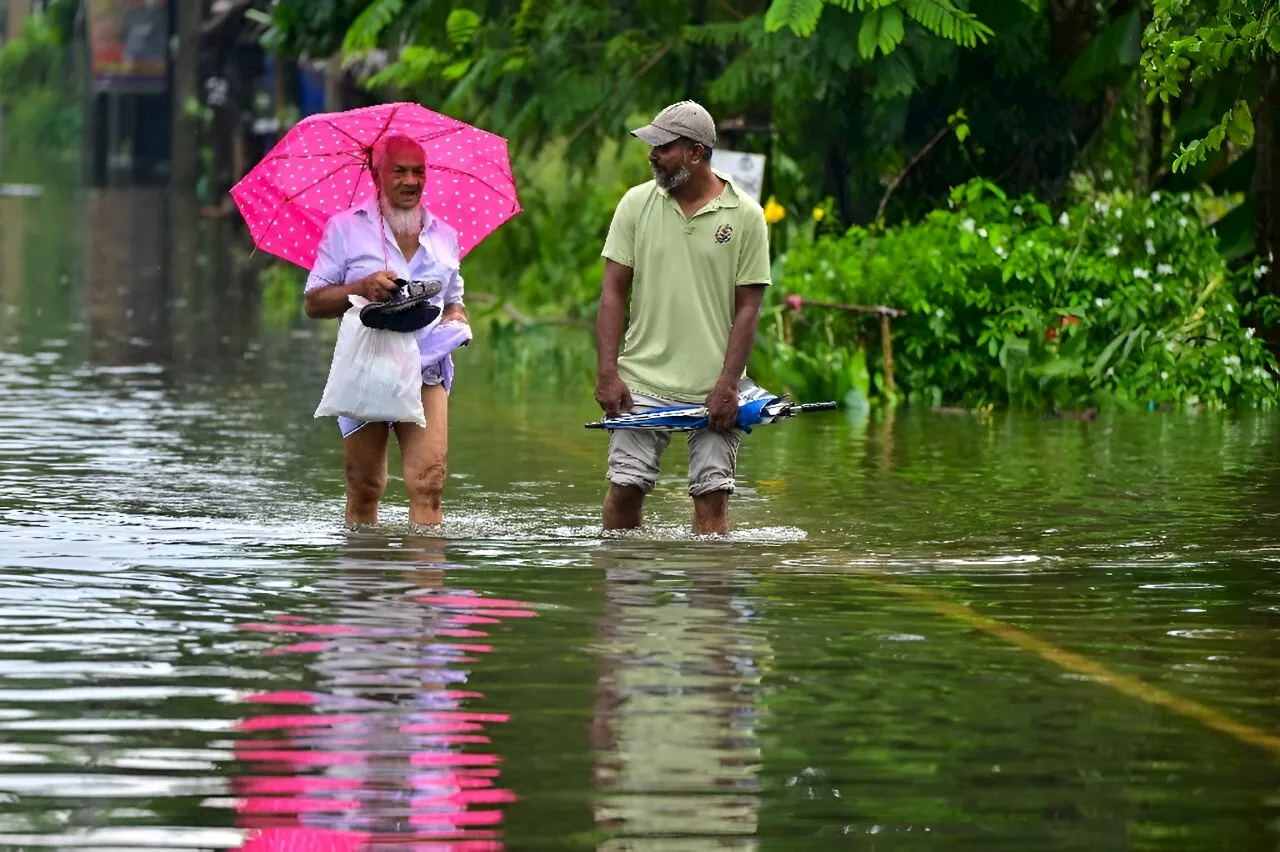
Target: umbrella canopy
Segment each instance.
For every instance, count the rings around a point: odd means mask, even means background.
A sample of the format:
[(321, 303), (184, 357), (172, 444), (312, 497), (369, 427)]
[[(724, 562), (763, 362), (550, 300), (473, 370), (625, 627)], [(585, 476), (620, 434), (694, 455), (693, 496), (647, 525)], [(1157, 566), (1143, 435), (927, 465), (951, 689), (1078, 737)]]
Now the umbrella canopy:
[(301, 120), (230, 192), (258, 248), (305, 268), (312, 268), (325, 225), (331, 216), (354, 206), (376, 193), (371, 167), (373, 145), (384, 136), (404, 135), (418, 142), (424, 149), (428, 174), (422, 197), (429, 210), (456, 230), (462, 256), (520, 211), (506, 139), (412, 103), (391, 103), (336, 113), (313, 115)]
[[(585, 424), (588, 429), (635, 429), (677, 432), (695, 431), (708, 428), (708, 409), (704, 406), (674, 406), (633, 413), (627, 413)], [(798, 404), (779, 396), (759, 396), (754, 394), (740, 400), (736, 426), (749, 434), (752, 427), (778, 422), (800, 413), (836, 409), (836, 402)]]

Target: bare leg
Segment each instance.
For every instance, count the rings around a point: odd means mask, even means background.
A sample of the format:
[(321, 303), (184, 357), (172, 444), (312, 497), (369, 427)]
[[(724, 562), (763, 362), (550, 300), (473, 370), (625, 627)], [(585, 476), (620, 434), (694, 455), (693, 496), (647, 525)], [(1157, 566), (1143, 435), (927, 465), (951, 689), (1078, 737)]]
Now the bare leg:
[(377, 522), (379, 503), (387, 483), (387, 452), (389, 429), (386, 423), (369, 423), (344, 440), (344, 464), (346, 484), (346, 522), (351, 525), (362, 524), (373, 524)]
[(693, 531), (694, 535), (727, 535), (729, 531), (728, 511), (729, 491), (716, 491), (693, 497), (694, 508)]
[(410, 503), (409, 522), (415, 526), (435, 526), (442, 523), (442, 494), (445, 486), (447, 467), (448, 400), (443, 385), (423, 387), (422, 394), (427, 423), (425, 428), (409, 423), (397, 423), (395, 428), (404, 463), (404, 479)]
[(603, 525), (606, 530), (635, 529), (641, 525), (644, 494), (640, 487), (611, 484), (605, 500)]

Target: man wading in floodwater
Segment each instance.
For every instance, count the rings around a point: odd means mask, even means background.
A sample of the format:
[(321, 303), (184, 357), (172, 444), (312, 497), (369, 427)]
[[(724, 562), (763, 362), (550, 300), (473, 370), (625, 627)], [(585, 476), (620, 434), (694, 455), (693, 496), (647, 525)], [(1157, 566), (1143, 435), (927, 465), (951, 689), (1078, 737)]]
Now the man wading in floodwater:
[[(684, 101), (665, 108), (651, 123), (632, 133), (650, 146), (654, 180), (628, 190), (617, 207), (602, 253), (606, 260), (597, 325), (598, 375), (595, 397), (607, 415), (689, 403), (706, 404), (712, 428), (689, 433), (689, 492), (694, 501), (694, 534), (728, 533), (728, 497), (733, 493), (736, 457), (743, 432), (735, 428), (739, 391), (751, 386), (744, 369), (754, 343), (764, 287), (771, 283), (767, 227), (761, 206), (710, 167), (717, 132), (711, 116), (699, 103)], [(669, 433), (639, 430), (612, 430), (608, 458), (609, 489), (604, 506), (605, 529), (631, 529), (641, 525), (643, 501), (657, 483), (661, 455), (671, 440)], [(630, 322), (622, 339), (628, 290), (630, 294)]]
[[(425, 208), (421, 198), (427, 173), (422, 146), (404, 135), (381, 138), (373, 149), (372, 166), (378, 193), (366, 202), (330, 219), (305, 289), (305, 311), (312, 318), (339, 318), (351, 307), (347, 297), (354, 293), (375, 302), (386, 302), (397, 291), (396, 279), (442, 283), (442, 290), (430, 300), (443, 309), (438, 321), (414, 333), (423, 357), (423, 400), (426, 428), (405, 421), (393, 424), (404, 462), (404, 478), (410, 502), (409, 524), (430, 526), (442, 523), (441, 499), (446, 477), (447, 437), (447, 393), (453, 373), (449, 352), (440, 350), (439, 340), (458, 339), (452, 327), (449, 334), (435, 334), (445, 323), (468, 323), (462, 300), (465, 285), (459, 271), (459, 249), (456, 231)], [(387, 456), (390, 426), (386, 423), (365, 423), (340, 416), (339, 425), (344, 441), (347, 524), (375, 524), (387, 479)]]

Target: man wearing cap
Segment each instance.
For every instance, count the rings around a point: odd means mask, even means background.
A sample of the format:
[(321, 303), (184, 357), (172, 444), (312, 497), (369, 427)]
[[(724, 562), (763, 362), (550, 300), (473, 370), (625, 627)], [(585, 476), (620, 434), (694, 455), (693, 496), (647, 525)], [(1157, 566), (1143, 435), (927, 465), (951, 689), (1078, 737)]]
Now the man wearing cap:
[[(728, 497), (733, 493), (737, 454), (742, 434), (735, 426), (740, 392), (751, 387), (744, 370), (753, 346), (764, 287), (771, 283), (767, 227), (761, 206), (710, 166), (717, 131), (710, 113), (692, 100), (671, 105), (632, 134), (651, 146), (649, 160), (655, 179), (628, 190), (617, 207), (602, 252), (605, 263), (597, 325), (598, 374), (596, 398), (606, 415), (684, 404), (706, 404), (711, 428), (689, 433), (689, 492), (694, 502), (694, 534), (728, 533)], [(604, 506), (605, 529), (632, 529), (641, 525), (643, 500), (658, 482), (660, 457), (670, 441), (670, 433), (639, 430), (612, 430), (608, 458), (609, 489)], [(629, 292), (630, 322), (624, 323)]]

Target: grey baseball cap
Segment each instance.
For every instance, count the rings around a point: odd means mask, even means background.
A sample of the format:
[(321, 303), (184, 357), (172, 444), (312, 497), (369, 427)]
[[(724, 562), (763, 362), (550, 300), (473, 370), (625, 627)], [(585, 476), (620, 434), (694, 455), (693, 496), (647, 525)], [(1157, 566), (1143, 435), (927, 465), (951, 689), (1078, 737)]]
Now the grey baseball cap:
[(686, 100), (671, 105), (662, 110), (648, 125), (632, 131), (633, 135), (650, 145), (656, 147), (664, 145), (683, 137), (702, 144), (708, 148), (714, 148), (716, 141), (716, 130), (714, 121), (706, 109), (694, 101)]

